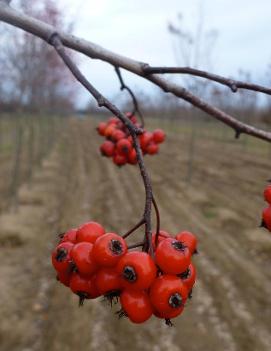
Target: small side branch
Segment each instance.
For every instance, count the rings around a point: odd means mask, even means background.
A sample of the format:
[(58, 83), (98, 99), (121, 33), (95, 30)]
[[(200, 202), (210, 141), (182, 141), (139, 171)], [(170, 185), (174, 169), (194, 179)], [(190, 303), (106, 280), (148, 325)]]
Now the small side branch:
[(271, 96), (271, 88), (266, 87), (251, 83), (249, 83), (224, 77), (219, 75), (196, 69), (188, 67), (153, 67), (146, 64), (143, 68), (144, 74), (186, 74), (203, 78), (213, 81), (226, 86), (230, 88), (233, 93), (237, 92), (239, 88), (240, 89), (244, 89), (263, 93)]
[(133, 102), (134, 108), (132, 112), (133, 116), (136, 112), (140, 118), (142, 129), (144, 126), (144, 119), (142, 114), (139, 108), (139, 105), (135, 95), (131, 89), (125, 84), (119, 67), (115, 67), (115, 70), (117, 75), (120, 82), (120, 90), (125, 90), (129, 93), (131, 97)]

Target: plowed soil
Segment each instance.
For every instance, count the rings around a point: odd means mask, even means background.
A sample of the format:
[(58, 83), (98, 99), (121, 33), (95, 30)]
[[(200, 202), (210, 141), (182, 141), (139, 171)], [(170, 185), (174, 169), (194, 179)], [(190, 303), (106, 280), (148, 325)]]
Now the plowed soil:
[(195, 259), (198, 272), (198, 278), (191, 301), (180, 318), (174, 320), (174, 327), (170, 328), (160, 320), (154, 318), (142, 325), (133, 325), (126, 318), (119, 320), (110, 306), (100, 300), (88, 301), (79, 309), (77, 298), (55, 280), (55, 275), (50, 263), (50, 252), (57, 239), (57, 234), (90, 219), (101, 222), (108, 231), (125, 232), (140, 219), (144, 205), (144, 191), (137, 167), (127, 166), (120, 169), (113, 165), (111, 161), (99, 155), (98, 147), (102, 139), (96, 135), (94, 121), (70, 119), (67, 124), (57, 146), (43, 163), (42, 168), (35, 172), (31, 188), (22, 185), (19, 194), (19, 205), (16, 212), (7, 211), (0, 216), (0, 351), (57, 351), (84, 350), (120, 351), (124, 350), (255, 351), (271, 351), (271, 234), (259, 228), (260, 216), (263, 206), (262, 193), (266, 179), (270, 179), (270, 157), (265, 153), (244, 148), (241, 142), (223, 143), (206, 139), (198, 140), (192, 180), (188, 185), (185, 181), (188, 158), (188, 136), (173, 131), (169, 132), (167, 142), (162, 146), (159, 157), (146, 157), (162, 219), (162, 228), (174, 234), (183, 229), (194, 231), (199, 236), (199, 254)]

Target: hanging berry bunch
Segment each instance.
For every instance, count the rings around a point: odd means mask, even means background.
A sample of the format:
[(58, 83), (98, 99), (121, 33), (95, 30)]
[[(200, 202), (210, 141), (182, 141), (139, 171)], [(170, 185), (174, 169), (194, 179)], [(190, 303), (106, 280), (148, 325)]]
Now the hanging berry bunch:
[(271, 186), (269, 183), (265, 189), (263, 194), (264, 196), (265, 201), (268, 203), (268, 207), (265, 208), (262, 213), (262, 221), (261, 226), (264, 227), (270, 231), (271, 231)]
[[(197, 240), (191, 232), (182, 232), (173, 237), (165, 231), (159, 231), (159, 234), (153, 233), (152, 238), (152, 244), (154, 248), (153, 258), (145, 248), (144, 242), (129, 246), (125, 240), (135, 229), (122, 236), (115, 233), (106, 233), (105, 229), (97, 222), (89, 222), (82, 225), (77, 229), (72, 229), (62, 235), (58, 244), (52, 254), (52, 263), (57, 273), (57, 278), (61, 283), (70, 288), (72, 292), (79, 296), (79, 304), (82, 305), (85, 299), (94, 299), (100, 296), (104, 296), (110, 300), (114, 299), (120, 302), (121, 308), (118, 312), (118, 316), (127, 316), (133, 323), (143, 323), (153, 315), (166, 320), (167, 324), (171, 324), (170, 319), (177, 317), (182, 313), (192, 290), (196, 277), (195, 267), (191, 261), (191, 257), (196, 252)], [(143, 247), (142, 252), (135, 248)]]
[[(133, 144), (132, 138), (126, 126), (118, 118), (112, 117), (106, 122), (99, 123), (97, 130), (100, 135), (107, 139), (101, 144), (100, 149), (102, 155), (113, 159), (113, 161), (116, 165), (121, 166), (127, 164), (137, 164), (137, 158), (136, 151)], [(165, 139), (165, 134), (163, 130), (157, 129), (152, 132), (149, 132), (143, 129), (143, 133), (140, 135), (139, 140), (143, 155), (147, 154), (152, 155), (157, 154), (159, 150), (159, 144), (163, 143)], [(128, 113), (126, 115), (135, 126), (140, 127), (140, 126), (135, 115)]]

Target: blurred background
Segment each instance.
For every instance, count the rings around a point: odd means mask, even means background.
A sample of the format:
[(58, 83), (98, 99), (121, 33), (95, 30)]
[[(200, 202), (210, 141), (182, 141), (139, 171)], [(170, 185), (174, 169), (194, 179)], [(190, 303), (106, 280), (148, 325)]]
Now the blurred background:
[[(83, 308), (78, 308), (77, 298), (57, 282), (50, 261), (50, 253), (57, 240), (57, 234), (88, 220), (99, 221), (109, 231), (124, 233), (138, 221), (144, 208), (144, 191), (138, 169), (129, 165), (120, 169), (99, 154), (99, 146), (102, 142), (95, 129), (99, 121), (108, 117), (106, 111), (99, 109), (47, 44), (20, 30), (0, 22), (0, 260), (0, 350), (32, 351), (37, 350), (148, 350), (269, 351), (271, 347), (271, 270), (271, 235), (259, 227), (264, 202), (261, 194), (270, 176), (271, 145), (244, 135), (235, 140), (232, 130), (196, 109), (127, 72), (122, 72), (125, 81), (134, 91), (146, 120), (147, 129), (163, 128), (168, 136), (158, 156), (145, 158), (152, 179), (155, 195), (160, 209), (162, 228), (175, 235), (180, 230), (191, 230), (198, 235), (200, 255), (195, 258), (198, 276), (192, 299), (182, 316), (174, 321), (174, 327), (170, 328), (154, 318), (142, 325), (132, 325), (127, 319), (118, 320), (111, 308), (101, 301), (87, 301)], [(14, 0), (12, 6), (53, 25), (124, 55), (153, 65), (189, 66), (246, 81), (271, 86), (270, 7), (269, 0), (254, 2), (226, 0), (216, 1), (153, 0), (136, 2), (115, 0), (90, 1)], [(229, 89), (201, 79), (188, 76), (167, 76), (172, 80), (247, 123), (270, 131), (271, 98), (263, 95), (241, 90), (234, 95)], [(133, 108), (127, 92), (121, 92), (114, 68), (103, 62), (88, 59), (79, 54), (69, 51), (90, 82), (125, 112)]]

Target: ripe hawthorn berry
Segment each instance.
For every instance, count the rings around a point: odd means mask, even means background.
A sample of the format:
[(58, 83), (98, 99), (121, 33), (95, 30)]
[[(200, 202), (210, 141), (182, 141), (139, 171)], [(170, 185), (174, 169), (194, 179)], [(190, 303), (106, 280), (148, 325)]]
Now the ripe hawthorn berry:
[(263, 226), (267, 228), (270, 232), (271, 230), (271, 206), (270, 206), (266, 208), (265, 208), (262, 213)]
[(102, 136), (106, 135), (105, 134), (105, 131), (107, 127), (107, 124), (103, 122), (99, 123), (99, 124), (97, 128), (98, 133)]
[(120, 167), (126, 164), (127, 162), (127, 156), (117, 153), (116, 153), (113, 158), (113, 161), (116, 165)]
[(93, 246), (94, 245), (89, 242), (82, 242), (75, 244), (70, 253), (72, 260), (80, 275), (88, 277), (90, 276), (97, 271), (98, 267), (98, 266), (93, 257)]
[(102, 155), (108, 157), (112, 157), (114, 155), (115, 151), (115, 144), (112, 142), (108, 140), (106, 140), (106, 142), (105, 140), (101, 146), (100, 145), (100, 150)]
[(172, 275), (162, 275), (155, 279), (155, 280), (151, 286), (150, 291), (150, 299), (155, 311), (162, 315), (173, 313), (174, 311), (182, 313), (186, 301), (188, 296), (188, 292), (186, 287), (179, 277)]
[(116, 149), (119, 154), (124, 155), (128, 155), (129, 153), (132, 149), (132, 145), (130, 141), (126, 139), (120, 139), (116, 144)]
[(111, 138), (113, 141), (117, 142), (125, 138), (126, 137), (125, 133), (121, 130), (117, 129), (112, 133)]
[(68, 287), (69, 287), (70, 283), (70, 281), (72, 273), (71, 272), (67, 272), (62, 271), (58, 272), (57, 273), (56, 279), (64, 285)]
[(148, 145), (152, 140), (153, 138), (153, 134), (150, 132), (144, 131), (146, 132), (142, 132), (144, 133), (140, 135), (139, 139), (141, 147), (144, 152), (146, 152), (146, 149)]
[(71, 261), (71, 251), (74, 246), (74, 244), (70, 242), (61, 242), (52, 253), (51, 257), (53, 266), (54, 266), (55, 270), (59, 272), (60, 273), (66, 273), (70, 271)]
[(188, 231), (182, 231), (175, 236), (175, 239), (181, 242), (186, 246), (188, 247), (191, 253), (192, 254), (197, 253), (197, 240), (196, 236), (192, 233)]
[(122, 237), (117, 234), (113, 233), (106, 233), (98, 238), (94, 244), (93, 248), (92, 253), (93, 258), (97, 264), (103, 267), (111, 267), (116, 265), (120, 258), (126, 254), (127, 250), (127, 245), (125, 241)]
[(116, 271), (115, 268), (100, 268), (96, 273), (94, 282), (98, 291), (100, 295), (104, 295), (109, 293), (112, 292), (120, 291), (121, 289), (121, 280), (119, 275)]
[(185, 272), (181, 273), (179, 276), (187, 288), (189, 293), (191, 291), (195, 283), (196, 279), (196, 271), (195, 266), (191, 263)]
[(115, 124), (110, 124), (105, 130), (105, 137), (110, 138), (116, 129), (116, 128)]
[(98, 237), (104, 234), (105, 232), (104, 228), (98, 223), (96, 222), (90, 221), (92, 222), (88, 222), (79, 227), (78, 231), (77, 229), (76, 240), (78, 242), (87, 242), (94, 243)]
[(80, 299), (79, 301), (79, 305), (83, 305), (84, 299), (92, 299), (96, 298), (100, 295), (95, 286), (93, 279), (86, 278), (81, 276), (78, 272), (73, 272), (70, 281), (70, 288), (72, 292), (78, 295)]
[(149, 296), (145, 291), (138, 291), (127, 289), (122, 291), (120, 295), (120, 302), (123, 310), (129, 319), (134, 323), (140, 324), (148, 320), (152, 315), (153, 311)]
[(159, 149), (159, 145), (153, 142), (151, 142), (146, 146), (145, 150), (147, 154), (153, 155), (157, 153), (158, 153)]
[(72, 229), (70, 230), (65, 233), (60, 235), (60, 243), (65, 242), (70, 242), (74, 244), (76, 243), (76, 237), (77, 229)]
[(125, 254), (119, 261), (117, 265), (117, 271), (120, 275), (123, 288), (138, 290), (148, 289), (156, 277), (157, 273), (157, 269), (150, 255), (144, 252), (133, 251)]
[(137, 156), (136, 152), (134, 148), (133, 148), (129, 151), (128, 156), (128, 163), (133, 164), (137, 164)]
[(160, 129), (157, 129), (153, 131), (153, 139), (155, 143), (163, 143), (165, 139), (165, 135), (164, 131)]
[(191, 255), (190, 250), (179, 241), (172, 238), (167, 238), (161, 241), (158, 245), (155, 252), (156, 263), (163, 272), (169, 274), (179, 274), (185, 271), (188, 267), (190, 263)]
[(271, 185), (269, 185), (265, 188), (264, 193), (264, 197), (265, 201), (269, 203), (270, 205), (271, 203)]

